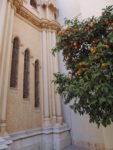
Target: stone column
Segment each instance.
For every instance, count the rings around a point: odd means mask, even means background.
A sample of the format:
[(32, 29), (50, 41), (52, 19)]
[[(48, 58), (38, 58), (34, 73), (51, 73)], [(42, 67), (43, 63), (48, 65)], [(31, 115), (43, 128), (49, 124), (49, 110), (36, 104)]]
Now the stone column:
[(43, 59), (42, 57), (43, 65), (43, 95), (44, 103), (43, 101), (44, 107), (43, 105), (44, 113), (44, 126), (47, 127), (50, 125), (50, 112), (49, 103), (49, 99), (48, 86), (49, 88), (48, 81), (48, 69), (47, 54), (47, 33), (45, 29), (42, 31), (42, 38), (43, 44), (42, 42), (42, 47), (43, 55), (42, 53)]
[(0, 91), (1, 109), (0, 108), (1, 112), (0, 111), (1, 115), (0, 117), (1, 123), (0, 127), (1, 129), (1, 134), (3, 134), (3, 136), (6, 131), (5, 132), (6, 122), (6, 115), (7, 99), (7, 95), (9, 82), (7, 81), (9, 81), (10, 67), (11, 62), (12, 46), (12, 41), (13, 25), (14, 14), (14, 10), (15, 9), (11, 8), (11, 5), (9, 1), (8, 3), (7, 16), (6, 25), (4, 37), (4, 41), (2, 50), (3, 50), (2, 60), (1, 67), (0, 81), (1, 85)]
[(4, 65), (6, 53), (6, 43), (8, 35), (9, 23), (8, 25), (10, 17), (10, 12), (11, 8), (10, 3), (8, 3), (7, 10), (6, 20), (6, 24), (4, 28), (6, 29), (4, 29), (5, 33), (4, 31), (4, 36), (2, 41), (3, 41), (1, 49), (2, 49), (0, 63), (0, 122), (3, 122), (2, 118), (1, 120), (2, 116), (2, 101), (3, 103), (2, 95), (2, 91), (3, 81), (4, 71), (4, 67), (5, 63)]
[[(57, 121), (58, 124), (62, 124), (63, 122), (62, 116), (61, 105), (61, 101), (60, 96), (57, 92), (56, 94), (56, 90), (54, 87), (55, 99), (56, 107)], [(58, 71), (58, 58), (57, 53), (54, 58), (53, 56), (53, 63), (54, 69), (54, 73), (57, 73)], [(53, 47), (55, 47), (56, 41), (56, 32), (54, 31), (52, 35), (53, 43)]]
[[(0, 59), (0, 83), (2, 82), (3, 72), (4, 65), (4, 61), (6, 53), (6, 49), (5, 49), (7, 37), (8, 37), (8, 33), (9, 23), (8, 25), (10, 16), (10, 11), (11, 7), (9, 2), (7, 6), (7, 11), (5, 21), (5, 25), (2, 29), (2, 26), (1, 28), (4, 32), (4, 36), (1, 36), (2, 41), (1, 39), (0, 42), (2, 42), (1, 45), (0, 50), (1, 48)], [(0, 84), (0, 95), (1, 95), (1, 91), (2, 87), (1, 89), (2, 84)]]
[(50, 38), (49, 33), (50, 33), (48, 28), (47, 33), (47, 64), (48, 68), (47, 66), (48, 72), (48, 76), (47, 74), (48, 82), (48, 92), (49, 102), (50, 114), (50, 118), (51, 120), (52, 113), (51, 100), (52, 102), (51, 93), (52, 95), (51, 90), (51, 68), (50, 55), (50, 49), (51, 47), (50, 42)]
[(52, 54), (53, 42), (52, 31), (50, 31), (49, 34), (49, 39), (50, 47), (49, 51), (50, 61), (49, 59), (50, 65), (50, 73), (51, 81), (50, 79), (51, 83), (50, 81), (51, 91), (51, 100), (52, 114), (52, 123), (55, 124), (56, 124), (56, 109), (55, 94), (55, 88), (54, 83), (51, 82), (54, 80), (54, 75), (53, 77), (54, 71), (54, 62), (53, 64), (54, 56)]
[(3, 38), (3, 34), (5, 23), (6, 18), (7, 4), (7, 0), (1, 0), (0, 3), (0, 21), (1, 19), (0, 24), (0, 61), (1, 63), (1, 58), (2, 52), (1, 54), (2, 47), (1, 49), (2, 44), (2, 40), (1, 39)]

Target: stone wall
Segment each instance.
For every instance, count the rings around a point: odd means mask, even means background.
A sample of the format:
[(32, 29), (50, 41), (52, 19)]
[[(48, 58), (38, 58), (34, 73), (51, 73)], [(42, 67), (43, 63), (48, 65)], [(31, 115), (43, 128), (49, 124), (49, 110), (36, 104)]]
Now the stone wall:
[[(18, 72), (17, 87), (15, 88), (10, 87), (10, 75), (9, 78), (8, 97), (7, 108), (7, 130), (10, 134), (10, 132), (15, 132), (31, 128), (36, 128), (41, 127), (42, 123), (42, 114), (43, 116), (42, 109), (43, 100), (42, 91), (43, 91), (42, 84), (42, 43), (41, 45), (42, 40), (42, 36), (40, 30), (34, 28), (18, 17), (16, 16), (15, 15), (14, 20), (14, 21), (13, 35), (12, 42), (15, 37), (18, 37), (20, 41), (19, 52), (19, 57)], [(29, 49), (30, 55), (29, 84), (29, 96), (27, 99), (23, 98), (23, 85), (24, 65), (24, 58), (25, 50), (28, 49)], [(40, 84), (39, 82), (40, 96), (40, 106), (37, 108), (35, 108), (34, 103), (35, 105), (34, 83), (35, 85), (34, 74), (34, 65), (36, 58), (37, 60), (38, 58), (40, 67), (39, 72), (39, 78)]]

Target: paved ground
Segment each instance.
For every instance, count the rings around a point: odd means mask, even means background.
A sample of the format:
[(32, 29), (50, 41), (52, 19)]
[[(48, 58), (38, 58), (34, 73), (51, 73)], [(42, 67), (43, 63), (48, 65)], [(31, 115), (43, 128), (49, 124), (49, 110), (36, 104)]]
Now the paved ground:
[(86, 149), (82, 149), (77, 147), (71, 146), (65, 149), (66, 150), (88, 150)]

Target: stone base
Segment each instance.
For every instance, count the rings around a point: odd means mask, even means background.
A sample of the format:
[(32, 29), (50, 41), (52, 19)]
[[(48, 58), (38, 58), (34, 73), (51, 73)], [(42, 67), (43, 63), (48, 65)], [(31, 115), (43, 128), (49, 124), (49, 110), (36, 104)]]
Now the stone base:
[[(68, 147), (71, 143), (71, 138), (69, 130), (66, 125), (60, 126), (61, 125), (57, 125), (52, 128), (46, 128), (43, 130), (42, 143), (42, 150), (64, 150), (64, 148)], [(52, 130), (52, 134), (51, 132)]]
[[(66, 125), (57, 125), (53, 127), (52, 127), (36, 129), (29, 130), (16, 133), (11, 134), (10, 136), (10, 140), (9, 141), (8, 137), (4, 137), (5, 141), (4, 139), (1, 143), (5, 146), (0, 150), (62, 150), (71, 144), (71, 138), (69, 130)], [(7, 142), (7, 144), (3, 144), (6, 140)], [(10, 142), (13, 141), (12, 143)]]
[(0, 150), (8, 150), (9, 145), (12, 144), (12, 141), (9, 136), (7, 136), (3, 138), (1, 136), (0, 139)]
[(7, 144), (6, 144), (4, 139), (0, 137), (0, 150), (6, 150), (8, 148)]

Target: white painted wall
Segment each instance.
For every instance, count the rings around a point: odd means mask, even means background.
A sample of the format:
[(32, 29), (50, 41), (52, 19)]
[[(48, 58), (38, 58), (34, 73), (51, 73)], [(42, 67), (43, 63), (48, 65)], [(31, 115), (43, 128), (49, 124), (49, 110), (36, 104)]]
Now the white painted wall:
[(113, 0), (79, 0), (80, 4), (81, 11), (82, 17), (82, 18), (86, 18), (90, 17), (94, 15), (95, 16), (99, 16), (101, 13), (101, 9), (102, 9), (109, 5), (113, 5)]
[(68, 0), (70, 1), (66, 0), (56, 0), (59, 11), (59, 20), (62, 25), (64, 22), (64, 18), (72, 19), (75, 18), (75, 17), (80, 15), (81, 13), (80, 7), (79, 0)]
[(103, 134), (106, 148), (109, 149), (113, 149), (113, 124), (111, 125), (105, 129), (104, 127), (103, 129)]
[[(88, 116), (85, 116), (81, 117), (77, 114), (74, 113), (68, 106), (64, 105), (63, 106), (63, 112), (65, 120), (70, 127), (71, 128), (72, 138), (74, 142), (78, 142), (80, 141), (87, 142), (95, 144), (95, 143), (100, 144), (105, 143), (107, 149), (108, 148), (113, 148), (113, 141), (112, 143), (113, 137), (113, 126), (111, 126), (106, 129), (102, 128), (98, 129), (96, 125), (92, 124), (89, 123)], [(59, 9), (59, 18), (58, 18), (61, 24), (65, 23), (64, 22), (64, 18), (69, 18), (71, 19), (79, 15), (81, 15), (80, 20), (81, 18), (84, 19), (93, 16), (99, 16), (101, 13), (101, 9), (104, 8), (109, 5), (113, 5), (113, 0), (69, 0), (71, 1), (63, 0), (57, 0), (57, 5)], [(62, 59), (62, 57), (60, 54), (59, 59), (59, 66), (60, 70), (63, 74), (63, 72), (67, 73), (66, 72)]]

